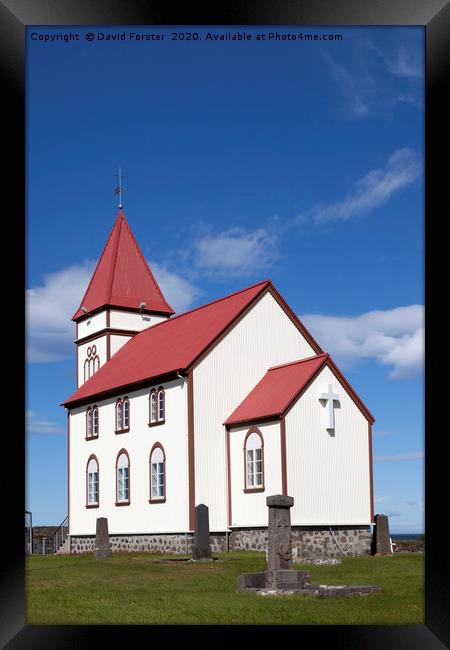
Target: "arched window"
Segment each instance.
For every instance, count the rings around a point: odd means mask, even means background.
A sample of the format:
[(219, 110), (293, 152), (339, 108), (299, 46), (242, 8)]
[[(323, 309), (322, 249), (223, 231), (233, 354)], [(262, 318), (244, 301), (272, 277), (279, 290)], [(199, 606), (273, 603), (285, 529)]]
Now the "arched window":
[(244, 444), (245, 484), (244, 492), (255, 491), (264, 491), (264, 444), (263, 437), (258, 428), (252, 427), (248, 432), (245, 439)]
[(88, 460), (86, 470), (86, 507), (99, 507), (99, 468), (98, 461), (95, 455), (91, 455)]
[(166, 495), (166, 472), (165, 453), (161, 443), (156, 443), (153, 447), (150, 453), (150, 502), (159, 501), (165, 501)]
[(125, 397), (122, 403), (123, 405), (123, 421), (124, 429), (129, 429), (129, 414), (130, 410), (129, 399)]
[(157, 394), (155, 389), (153, 389), (150, 394), (150, 399), (149, 397), (150, 405), (150, 423), (156, 423), (157, 421)]
[(92, 421), (93, 436), (97, 437), (99, 433), (99, 416), (98, 407), (94, 406), (92, 410), (92, 417), (93, 423)]
[(165, 394), (164, 390), (161, 386), (158, 390), (158, 420), (160, 421), (164, 421), (165, 419)]
[(116, 467), (116, 505), (128, 505), (130, 502), (130, 465), (128, 453), (123, 448), (117, 456)]
[(92, 408), (90, 407), (89, 406), (86, 412), (86, 438), (91, 438), (93, 435), (93, 415)]
[(130, 405), (129, 400), (126, 396), (125, 398), (116, 400), (116, 433), (121, 433), (129, 431), (130, 425)]
[(158, 389), (153, 388), (150, 392), (149, 397), (149, 426), (160, 424), (164, 424), (165, 420), (165, 393), (164, 389), (161, 385)]
[(95, 374), (98, 370), (100, 366), (100, 362), (99, 357), (97, 354), (96, 344), (88, 347), (86, 353), (87, 357), (84, 363), (84, 382)]

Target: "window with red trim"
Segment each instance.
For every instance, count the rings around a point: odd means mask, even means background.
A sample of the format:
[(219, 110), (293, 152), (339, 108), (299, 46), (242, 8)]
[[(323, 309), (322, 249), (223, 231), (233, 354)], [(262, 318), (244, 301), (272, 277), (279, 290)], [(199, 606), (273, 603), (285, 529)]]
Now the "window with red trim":
[(118, 455), (116, 463), (116, 492), (117, 504), (126, 504), (130, 503), (130, 464), (128, 455), (125, 450), (121, 450)]
[(149, 395), (149, 425), (158, 424), (163, 424), (165, 421), (165, 390), (161, 385), (158, 389), (152, 388)]
[(86, 470), (86, 503), (87, 507), (91, 507), (98, 506), (99, 502), (99, 471), (98, 460), (93, 454), (88, 460)]
[(257, 428), (249, 430), (244, 443), (245, 465), (245, 490), (252, 490), (257, 489), (259, 490), (264, 488), (264, 462), (263, 449), (264, 445), (262, 435)]
[(166, 490), (166, 468), (164, 448), (158, 443), (156, 443), (153, 448), (150, 455), (150, 501), (158, 501), (165, 500)]
[(129, 399), (127, 397), (116, 400), (116, 433), (129, 431), (130, 425), (130, 404)]

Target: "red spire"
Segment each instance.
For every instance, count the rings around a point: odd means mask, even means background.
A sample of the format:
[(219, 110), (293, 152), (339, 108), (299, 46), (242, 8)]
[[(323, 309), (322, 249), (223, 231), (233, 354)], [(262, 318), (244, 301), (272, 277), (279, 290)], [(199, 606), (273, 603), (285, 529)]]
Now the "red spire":
[(141, 303), (145, 302), (144, 312), (157, 312), (170, 315), (175, 313), (165, 299), (132, 233), (122, 210), (120, 210), (112, 230), (79, 308), (71, 319), (75, 321), (84, 316), (85, 312), (81, 310), (82, 305), (90, 313), (106, 306), (121, 307), (138, 310)]

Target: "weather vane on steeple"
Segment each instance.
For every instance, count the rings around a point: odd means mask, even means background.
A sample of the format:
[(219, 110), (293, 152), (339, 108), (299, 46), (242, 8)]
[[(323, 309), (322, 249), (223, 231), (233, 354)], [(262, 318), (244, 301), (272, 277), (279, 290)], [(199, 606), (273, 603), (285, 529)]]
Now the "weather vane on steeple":
[(119, 194), (119, 204), (118, 206), (121, 210), (123, 206), (122, 201), (122, 193), (124, 189), (122, 185), (122, 178), (125, 178), (125, 176), (122, 176), (121, 172), (121, 168), (119, 166), (119, 174), (115, 174), (116, 177), (117, 175), (119, 179), (119, 183), (115, 190), (115, 194)]

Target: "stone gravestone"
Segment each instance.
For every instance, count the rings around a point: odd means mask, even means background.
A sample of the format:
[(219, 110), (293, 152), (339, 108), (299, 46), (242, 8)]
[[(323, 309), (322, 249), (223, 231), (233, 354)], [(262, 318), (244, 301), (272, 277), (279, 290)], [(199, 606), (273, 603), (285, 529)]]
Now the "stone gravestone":
[(272, 571), (276, 571), (282, 569), (293, 569), (291, 537), (291, 532), (290, 509), (294, 503), (293, 497), (277, 495), (267, 497), (266, 502), (269, 509), (268, 532), (268, 543), (267, 570)]
[(379, 591), (379, 587), (375, 585), (324, 585), (310, 584), (308, 572), (293, 569), (291, 533), (290, 510), (294, 503), (294, 498), (283, 495), (275, 495), (267, 497), (266, 502), (269, 509), (268, 538), (267, 568), (264, 572), (239, 574), (237, 580), (237, 591), (254, 591), (268, 595), (301, 593), (323, 597), (338, 597), (354, 595), (363, 595)]
[(96, 535), (94, 553), (94, 558), (98, 559), (101, 558), (110, 557), (112, 553), (111, 545), (109, 541), (108, 525), (108, 521), (106, 517), (101, 517), (96, 519)]
[(194, 544), (192, 548), (192, 560), (212, 560), (211, 552), (209, 522), (209, 511), (207, 506), (203, 504), (199, 504), (195, 509), (195, 535)]
[(389, 527), (387, 515), (376, 514), (374, 518), (375, 522), (374, 535), (374, 548), (375, 554), (380, 555), (392, 554), (392, 548), (391, 550)]

